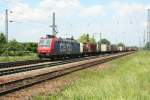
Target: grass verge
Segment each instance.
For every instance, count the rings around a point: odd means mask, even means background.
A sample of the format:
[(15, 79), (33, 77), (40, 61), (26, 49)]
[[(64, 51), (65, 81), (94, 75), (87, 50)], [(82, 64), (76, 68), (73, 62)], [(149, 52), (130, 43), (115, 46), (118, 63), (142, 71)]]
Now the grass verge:
[(36, 54), (29, 54), (31, 55), (21, 56), (11, 56), (5, 57), (7, 56), (3, 57), (0, 56), (0, 62), (5, 62), (18, 61), (28, 60), (37, 59), (37, 58)]
[(98, 67), (96, 68), (92, 68), (76, 72), (80, 78), (80, 79), (76, 81), (71, 85), (65, 86), (64, 88), (57, 91), (53, 92), (48, 95), (42, 95), (34, 96), (33, 99), (36, 100), (150, 100), (150, 52), (146, 51), (142, 51), (131, 55), (126, 56), (116, 60), (108, 62), (107, 67), (108, 68), (99, 69)]

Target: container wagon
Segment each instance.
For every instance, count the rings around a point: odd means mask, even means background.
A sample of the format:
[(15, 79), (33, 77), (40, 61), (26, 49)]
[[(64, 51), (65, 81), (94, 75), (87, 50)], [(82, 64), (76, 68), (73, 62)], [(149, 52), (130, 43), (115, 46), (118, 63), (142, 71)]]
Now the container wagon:
[(111, 44), (111, 53), (117, 53), (118, 52), (117, 45), (113, 44)]
[(97, 50), (96, 52), (96, 44), (88, 43), (80, 43), (80, 51), (82, 54), (83, 55), (92, 55), (96, 54)]

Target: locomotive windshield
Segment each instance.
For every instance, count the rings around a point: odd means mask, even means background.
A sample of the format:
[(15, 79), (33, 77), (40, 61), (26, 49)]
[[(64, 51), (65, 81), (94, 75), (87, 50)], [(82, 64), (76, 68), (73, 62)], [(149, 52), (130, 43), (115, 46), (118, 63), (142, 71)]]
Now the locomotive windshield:
[(39, 46), (42, 47), (50, 47), (50, 41), (52, 40), (48, 39), (41, 39), (39, 43)]

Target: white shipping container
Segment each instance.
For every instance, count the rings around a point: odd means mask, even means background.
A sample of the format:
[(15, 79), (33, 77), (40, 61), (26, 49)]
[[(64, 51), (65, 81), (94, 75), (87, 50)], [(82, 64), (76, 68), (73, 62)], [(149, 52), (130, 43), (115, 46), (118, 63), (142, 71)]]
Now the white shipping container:
[(80, 53), (83, 53), (83, 43), (80, 43)]
[(101, 52), (107, 52), (108, 50), (108, 45), (106, 44), (101, 44)]
[(123, 47), (120, 46), (119, 49), (119, 51), (123, 51)]
[(125, 51), (125, 47), (119, 46), (118, 49), (120, 51)]
[(98, 42), (96, 48), (97, 46), (96, 50), (97, 48), (97, 52), (100, 52), (100, 44)]

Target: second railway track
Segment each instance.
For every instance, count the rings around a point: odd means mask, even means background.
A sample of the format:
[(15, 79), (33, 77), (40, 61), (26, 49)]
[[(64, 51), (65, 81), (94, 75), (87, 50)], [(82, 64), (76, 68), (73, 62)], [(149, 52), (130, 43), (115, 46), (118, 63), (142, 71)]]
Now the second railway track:
[[(43, 68), (57, 66), (57, 65), (61, 65), (75, 62), (84, 60), (93, 59), (98, 57), (100, 56), (94, 56), (90, 57), (87, 57), (79, 58), (64, 60), (60, 61), (50, 62), (45, 63), (35, 64), (23, 66), (19, 66), (6, 68), (1, 68), (0, 71), (0, 76), (8, 75), (17, 73), (29, 71)], [(101, 56), (105, 56), (107, 55), (103, 55)]]
[(76, 62), (76, 64), (68, 65), (67, 64), (62, 67), (56, 68), (56, 69), (52, 71), (46, 72), (42, 74), (35, 75), (20, 79), (4, 83), (0, 84), (0, 94), (1, 96), (12, 92), (16, 91), (20, 89), (25, 88), (29, 86), (31, 86), (38, 83), (42, 82), (46, 80), (55, 78), (63, 75), (68, 74), (75, 71), (87, 68), (101, 63), (117, 58), (123, 56), (127, 55), (131, 53), (133, 52), (131, 52), (129, 53), (125, 53), (113, 55), (108, 56), (100, 58), (96, 58), (91, 60), (81, 61), (80, 63)]

